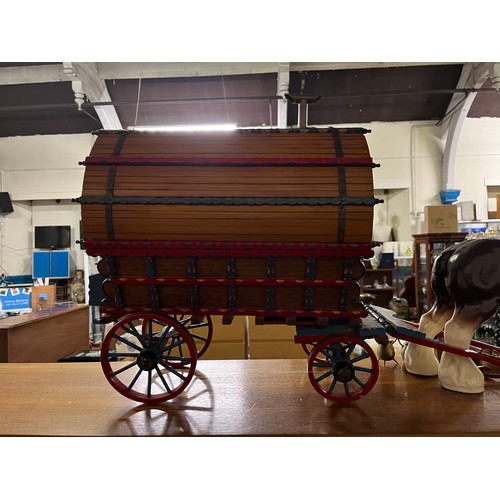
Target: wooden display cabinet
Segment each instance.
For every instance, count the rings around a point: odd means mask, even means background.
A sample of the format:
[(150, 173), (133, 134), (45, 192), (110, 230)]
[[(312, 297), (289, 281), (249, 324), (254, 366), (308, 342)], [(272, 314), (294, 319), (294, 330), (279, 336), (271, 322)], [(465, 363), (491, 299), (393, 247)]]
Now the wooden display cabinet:
[(395, 293), (395, 288), (393, 285), (393, 275), (395, 270), (392, 268), (385, 269), (381, 268), (376, 269), (366, 268), (360, 284), (362, 293), (374, 295), (375, 299), (371, 303), (378, 306), (388, 308), (389, 304)]
[(433, 305), (434, 297), (431, 286), (431, 278), (432, 266), (435, 256), (447, 247), (455, 244), (464, 240), (468, 233), (429, 233), (413, 235), (414, 241), (414, 250), (413, 269), (415, 280), (416, 314), (418, 318), (427, 311)]

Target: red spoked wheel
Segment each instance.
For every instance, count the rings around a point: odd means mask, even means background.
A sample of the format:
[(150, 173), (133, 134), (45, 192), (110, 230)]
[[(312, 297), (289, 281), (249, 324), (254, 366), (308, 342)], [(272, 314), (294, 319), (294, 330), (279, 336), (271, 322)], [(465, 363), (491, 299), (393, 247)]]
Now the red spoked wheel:
[(308, 363), (308, 373), (311, 383), (316, 391), (325, 398), (338, 402), (347, 402), (357, 400), (369, 392), (376, 382), (379, 372), (379, 366), (375, 353), (367, 343), (360, 339), (345, 337), (334, 337), (318, 342), (309, 354)]
[[(128, 398), (143, 403), (160, 403), (176, 397), (188, 386), (194, 374), (197, 358), (195, 347), (188, 331), (183, 325), (171, 317), (154, 314), (132, 314), (121, 319), (115, 324), (106, 336), (101, 347), (101, 365), (106, 378), (117, 391)], [(176, 349), (181, 344), (183, 348), (181, 356)]]
[[(197, 316), (175, 315), (174, 320), (183, 326), (187, 330), (194, 345), (198, 359), (203, 356), (210, 344), (213, 333), (213, 325), (210, 316)], [(165, 344), (165, 346), (172, 357), (178, 357), (183, 360), (184, 345), (181, 337), (172, 331)], [(183, 362), (179, 362), (178, 365), (181, 366)]]

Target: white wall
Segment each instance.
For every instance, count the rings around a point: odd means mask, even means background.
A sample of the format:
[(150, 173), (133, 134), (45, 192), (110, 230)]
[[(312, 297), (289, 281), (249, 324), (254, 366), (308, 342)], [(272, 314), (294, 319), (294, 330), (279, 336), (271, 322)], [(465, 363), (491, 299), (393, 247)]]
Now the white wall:
[[(92, 134), (0, 138), (0, 167), (2, 190), (10, 192), (15, 211), (5, 217), (0, 236), (1, 243), (0, 264), (10, 274), (23, 274), (23, 270), (30, 269), (32, 245), (32, 233), (34, 225), (71, 225), (76, 266), (83, 267), (83, 254), (74, 243), (79, 236), (80, 205), (69, 202), (73, 198), (80, 196), (84, 170), (78, 163), (88, 156), (95, 138)], [(411, 240), (411, 235), (420, 232), (424, 205), (440, 204), (439, 192), (442, 188), (442, 158), (444, 143), (440, 137), (441, 129), (432, 122), (354, 124), (349, 126), (361, 126), (371, 130), (366, 136), (372, 157), (382, 167), (374, 169), (374, 186), (378, 193), (382, 193), (385, 203), (376, 207), (386, 211), (386, 220), (392, 224), (398, 240)], [(500, 185), (500, 119), (465, 119), (457, 149), (455, 187), (462, 191), (458, 201), (472, 201), (476, 202), (478, 217), (487, 218), (486, 185)]]
[(476, 215), (478, 219), (487, 219), (487, 185), (494, 186), (500, 186), (500, 119), (486, 118), (480, 119), (467, 119), (464, 124), (460, 142), (458, 146), (455, 170), (455, 187), (461, 190), (459, 201), (466, 201), (470, 200), (476, 202)]
[(92, 134), (73, 134), (67, 135), (18, 137), (0, 138), (0, 156), (1, 190), (9, 192), (13, 204), (14, 212), (3, 217), (3, 224), (0, 228), (0, 263), (5, 274), (11, 275), (32, 274), (33, 228), (38, 225), (71, 225), (71, 233), (73, 265), (82, 269), (84, 254), (74, 242), (79, 238), (80, 205), (70, 200), (81, 195), (84, 167), (78, 164), (89, 154), (95, 138)]

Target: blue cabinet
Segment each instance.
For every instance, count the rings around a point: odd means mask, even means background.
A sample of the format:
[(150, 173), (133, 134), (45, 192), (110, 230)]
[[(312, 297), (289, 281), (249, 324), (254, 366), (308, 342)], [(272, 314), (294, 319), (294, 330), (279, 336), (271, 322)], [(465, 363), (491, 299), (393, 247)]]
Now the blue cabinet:
[(70, 252), (66, 250), (56, 251), (35, 251), (33, 255), (33, 278), (59, 278), (61, 279), (70, 277)]

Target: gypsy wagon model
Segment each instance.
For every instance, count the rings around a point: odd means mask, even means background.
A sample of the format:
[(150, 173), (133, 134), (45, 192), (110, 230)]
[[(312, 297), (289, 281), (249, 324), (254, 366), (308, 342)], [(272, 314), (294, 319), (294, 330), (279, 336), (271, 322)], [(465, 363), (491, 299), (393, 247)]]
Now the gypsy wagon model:
[[(203, 132), (158, 133), (131, 131), (99, 131), (89, 156), (82, 162), (85, 168), (81, 205), (84, 246), (88, 255), (101, 257), (97, 269), (106, 278), (102, 287), (106, 297), (99, 308), (102, 322), (114, 323), (101, 345), (101, 362), (106, 378), (117, 391), (134, 401), (159, 403), (176, 397), (188, 386), (194, 374), (197, 360), (208, 348), (212, 335), (211, 316), (219, 315), (227, 325), (237, 315), (253, 316), (257, 324), (282, 323), (296, 326), (295, 340), (308, 353), (308, 374), (314, 388), (323, 396), (334, 401), (353, 401), (370, 391), (378, 377), (378, 360), (365, 338), (387, 342), (386, 331), (396, 332), (391, 321), (359, 300), (360, 290), (358, 283), (364, 272), (362, 259), (371, 257), (374, 196), (372, 170), (374, 166), (366, 141), (367, 130), (359, 128), (298, 129), (257, 129), (215, 133)], [(402, 337), (425, 344), (424, 334), (401, 324)]]

